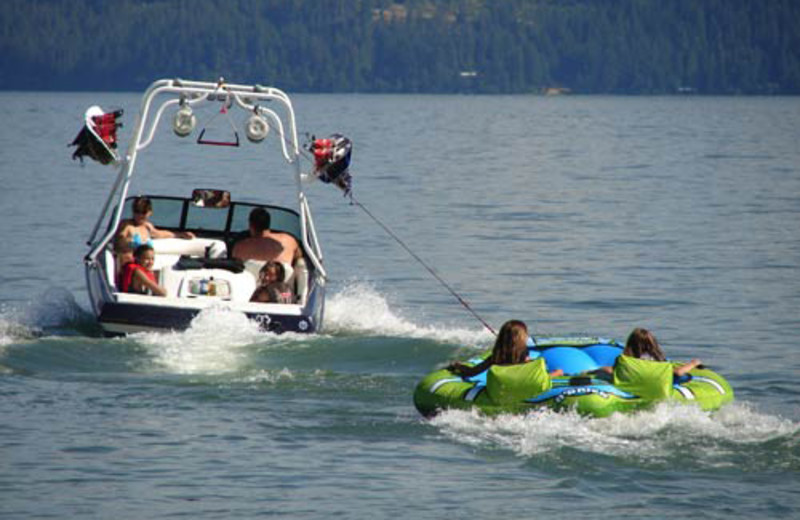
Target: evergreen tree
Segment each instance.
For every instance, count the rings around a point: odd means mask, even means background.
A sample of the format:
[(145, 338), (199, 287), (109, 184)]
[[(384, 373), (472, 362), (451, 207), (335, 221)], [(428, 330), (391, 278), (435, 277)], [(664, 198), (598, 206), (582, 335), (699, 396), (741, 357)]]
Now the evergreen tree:
[(223, 2), (202, 0), (5, 0), (0, 22), (0, 89), (113, 89), (140, 90), (158, 77), (186, 77), (213, 80), (220, 76), (239, 82), (270, 83), (292, 91), (357, 92), (535, 92), (547, 87), (565, 87), (580, 93), (672, 93), (685, 90), (707, 93), (800, 93), (800, 2), (793, 0), (506, 0), (234, 0)]

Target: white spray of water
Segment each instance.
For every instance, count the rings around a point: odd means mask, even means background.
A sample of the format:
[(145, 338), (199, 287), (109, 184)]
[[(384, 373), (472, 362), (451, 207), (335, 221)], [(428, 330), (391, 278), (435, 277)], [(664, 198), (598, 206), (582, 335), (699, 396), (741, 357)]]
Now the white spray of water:
[(5, 308), (0, 311), (0, 347), (19, 342), (32, 339), (36, 336), (33, 331), (13, 317), (11, 312), (8, 312)]
[(704, 444), (702, 456), (707, 463), (713, 465), (729, 465), (725, 444), (736, 446), (761, 443), (798, 434), (800, 425), (783, 418), (757, 413), (746, 404), (734, 403), (717, 412), (705, 412), (696, 407), (671, 403), (663, 403), (652, 410), (629, 414), (617, 414), (601, 419), (583, 417), (573, 413), (559, 413), (548, 410), (538, 411), (523, 415), (503, 415), (489, 418), (474, 411), (447, 411), (432, 419), (431, 423), (447, 437), (464, 444), (477, 447), (509, 449), (521, 456), (533, 456), (568, 447), (590, 453), (629, 458), (651, 462), (657, 462), (676, 453), (684, 447), (699, 444)]
[[(244, 314), (217, 307), (206, 309), (197, 316), (187, 330), (164, 333), (141, 333), (132, 335), (131, 339), (142, 345), (149, 352), (156, 370), (178, 374), (218, 374), (235, 372), (252, 365), (248, 360), (257, 350), (292, 343), (302, 348), (319, 338), (328, 340), (332, 335), (374, 335), (431, 339), (436, 341), (471, 345), (486, 344), (492, 340), (489, 332), (432, 326), (420, 326), (401, 317), (391, 309), (385, 297), (367, 284), (354, 283), (347, 286), (340, 292), (329, 296), (326, 306), (324, 335), (311, 336), (288, 333), (278, 335), (262, 332), (256, 323), (247, 319)], [(274, 377), (272, 373), (260, 377)]]
[(154, 364), (162, 370), (172, 373), (187, 374), (217, 374), (235, 371), (244, 365), (247, 360), (245, 346), (274, 339), (275, 335), (267, 334), (259, 330), (257, 323), (249, 320), (243, 313), (235, 312), (221, 308), (210, 308), (201, 312), (193, 321), (187, 330), (163, 333), (138, 333), (130, 337), (145, 347), (153, 358)]
[[(243, 314), (220, 308), (210, 308), (200, 313), (186, 331), (134, 334), (128, 337), (147, 349), (155, 370), (181, 374), (214, 374), (234, 372), (248, 365), (248, 356), (253, 354), (252, 344), (262, 348), (294, 342), (307, 344), (315, 341), (314, 337), (286, 333), (279, 336), (263, 332)], [(327, 300), (324, 333), (319, 338), (334, 336), (383, 336), (425, 339), (457, 345), (470, 345), (484, 349), (492, 340), (492, 335), (482, 328), (467, 329), (435, 324), (419, 325), (407, 319), (391, 308), (387, 298), (370, 285), (362, 282), (354, 281), (337, 293), (330, 294)], [(74, 323), (91, 323), (93, 319), (90, 313), (79, 306), (70, 292), (65, 289), (53, 288), (33, 301), (25, 304), (0, 306), (0, 346), (36, 339), (42, 336), (42, 330), (51, 327), (69, 326)]]
[(44, 329), (65, 326), (88, 320), (91, 316), (78, 305), (72, 293), (62, 287), (51, 287), (34, 300), (18, 304), (0, 304), (0, 346), (33, 340), (42, 336)]
[(328, 299), (326, 310), (326, 331), (335, 334), (363, 334), (426, 339), (447, 343), (464, 344), (483, 344), (484, 346), (492, 341), (493, 337), (486, 329), (465, 329), (434, 325), (418, 325), (406, 319), (391, 308), (386, 298), (373, 287), (363, 282), (352, 282)]
[(280, 382), (291, 381), (295, 380), (295, 374), (287, 368), (273, 371), (267, 370), (259, 370), (258, 372), (246, 375), (236, 381), (238, 383), (246, 383), (255, 385), (272, 384)]

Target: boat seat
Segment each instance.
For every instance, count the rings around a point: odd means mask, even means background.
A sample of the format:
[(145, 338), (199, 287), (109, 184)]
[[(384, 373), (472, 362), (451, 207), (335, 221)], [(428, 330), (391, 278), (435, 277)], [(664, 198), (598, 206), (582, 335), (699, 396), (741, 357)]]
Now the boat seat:
[(198, 238), (190, 239), (167, 238), (165, 239), (153, 239), (153, 246), (155, 253), (154, 271), (161, 271), (174, 265), (178, 262), (183, 255), (202, 257), (206, 255), (207, 250), (209, 254), (209, 258), (224, 258), (227, 250), (225, 244), (222, 240)]
[(255, 281), (258, 282), (259, 278), (259, 274), (261, 269), (266, 263), (266, 261), (249, 259), (244, 261), (245, 271), (252, 275)]
[(167, 254), (197, 256), (205, 256), (208, 250), (208, 258), (224, 258), (227, 252), (227, 248), (224, 241), (216, 239), (200, 238), (187, 239), (175, 238), (163, 238), (159, 239), (153, 239), (153, 247), (157, 256), (161, 254)]

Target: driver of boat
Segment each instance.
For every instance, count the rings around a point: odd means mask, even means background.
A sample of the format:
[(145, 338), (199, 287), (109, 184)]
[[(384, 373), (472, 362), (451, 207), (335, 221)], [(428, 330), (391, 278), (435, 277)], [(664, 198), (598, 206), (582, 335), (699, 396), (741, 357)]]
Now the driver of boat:
[(283, 281), (290, 280), (294, 272), (292, 264), (297, 254), (299, 246), (295, 238), (289, 234), (270, 230), (271, 221), (269, 213), (263, 208), (254, 208), (249, 215), (249, 237), (239, 241), (234, 245), (231, 256), (243, 260), (274, 261), (279, 262), (283, 265), (285, 274)]
[(153, 245), (152, 239), (169, 238), (175, 238), (192, 239), (196, 236), (191, 232), (186, 231), (182, 232), (174, 232), (167, 230), (162, 230), (155, 227), (149, 220), (153, 213), (152, 207), (152, 203), (147, 197), (137, 197), (133, 203), (133, 218), (122, 221), (118, 228), (117, 236), (119, 241), (124, 243), (128, 243), (130, 248), (134, 250), (141, 245)]
[[(473, 377), (483, 372), (494, 365), (512, 365), (525, 363), (529, 361), (528, 344), (529, 335), (527, 325), (519, 320), (509, 320), (502, 325), (497, 335), (492, 352), (485, 360), (473, 367), (460, 362), (451, 363), (447, 369), (462, 377)], [(557, 369), (548, 373), (552, 377), (563, 376), (563, 370)]]

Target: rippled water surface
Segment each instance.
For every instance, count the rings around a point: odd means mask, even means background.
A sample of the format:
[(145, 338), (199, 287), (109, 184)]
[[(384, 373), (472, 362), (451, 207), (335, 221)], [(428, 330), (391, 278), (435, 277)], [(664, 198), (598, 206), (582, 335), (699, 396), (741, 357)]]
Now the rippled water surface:
[[(0, 273), (0, 512), (2, 518), (328, 518), (440, 518), (448, 515), (586, 518), (793, 518), (800, 507), (800, 346), (800, 98), (433, 96), (304, 95), (293, 98), (301, 131), (322, 135), (340, 131), (354, 140), (355, 195), (495, 327), (511, 317), (523, 319), (539, 334), (591, 333), (623, 339), (635, 325), (655, 330), (671, 358), (699, 357), (730, 380), (737, 401), (714, 414), (669, 404), (640, 414), (599, 419), (548, 413), (489, 418), (466, 412), (447, 412), (430, 421), (417, 416), (410, 397), (421, 376), (449, 360), (489, 346), (492, 337), (446, 290), (361, 211), (328, 186), (312, 185), (310, 195), (331, 278), (324, 335), (263, 335), (242, 316), (220, 308), (200, 314), (188, 331), (104, 339), (89, 313), (82, 268), (85, 243), (115, 175), (110, 168), (70, 161), (67, 144), (78, 130), (84, 109), (92, 104), (126, 109), (122, 139), (129, 137), (140, 99), (134, 94), (0, 93), (0, 213), (3, 250)], [(238, 150), (201, 147), (174, 137), (165, 129), (142, 162), (131, 191), (186, 196), (192, 187), (225, 187), (237, 198), (291, 201), (292, 179), (276, 176), (276, 162), (257, 163), (250, 144)]]

